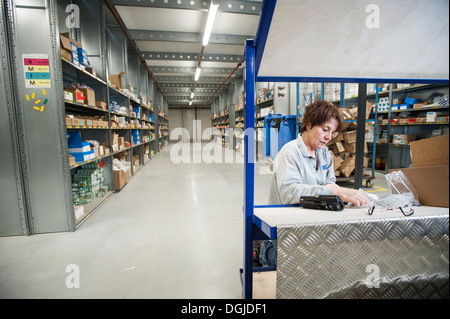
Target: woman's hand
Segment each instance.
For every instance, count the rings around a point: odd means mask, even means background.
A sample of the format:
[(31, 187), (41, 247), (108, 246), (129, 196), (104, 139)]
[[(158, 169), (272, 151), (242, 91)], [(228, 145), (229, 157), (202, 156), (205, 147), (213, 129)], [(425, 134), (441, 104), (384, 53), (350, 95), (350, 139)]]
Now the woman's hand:
[(359, 190), (341, 187), (335, 184), (328, 184), (327, 186), (331, 187), (333, 190), (333, 195), (337, 195), (338, 196), (345, 202), (349, 202), (356, 206), (368, 206), (370, 203), (369, 199), (364, 193), (359, 191)]

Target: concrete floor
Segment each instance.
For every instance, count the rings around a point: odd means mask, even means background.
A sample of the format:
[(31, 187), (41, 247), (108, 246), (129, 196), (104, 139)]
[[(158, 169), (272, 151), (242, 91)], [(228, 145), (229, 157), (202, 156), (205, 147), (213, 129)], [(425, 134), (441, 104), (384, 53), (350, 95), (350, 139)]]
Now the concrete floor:
[[(242, 214), (243, 192), (243, 164), (234, 162), (224, 164), (188, 163), (176, 164), (171, 161), (171, 150), (176, 144), (170, 144), (135, 175), (123, 189), (112, 197), (74, 232), (0, 238), (0, 298), (223, 298), (230, 299), (241, 298), (242, 291), (239, 273), (243, 258), (243, 219)], [(255, 204), (266, 204), (270, 174), (268, 166), (257, 164), (255, 172)], [(79, 288), (68, 288), (66, 284), (73, 285), (74, 269), (79, 270)], [(383, 178), (377, 178), (373, 191), (386, 191)], [(200, 151), (191, 149), (193, 156), (198, 156)]]

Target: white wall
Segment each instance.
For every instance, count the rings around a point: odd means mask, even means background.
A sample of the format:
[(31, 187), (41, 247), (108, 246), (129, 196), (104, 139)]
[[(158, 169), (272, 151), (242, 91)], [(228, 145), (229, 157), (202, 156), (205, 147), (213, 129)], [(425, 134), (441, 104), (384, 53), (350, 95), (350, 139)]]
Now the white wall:
[[(201, 138), (203, 134), (204, 130), (211, 127), (211, 111), (208, 109), (197, 109), (197, 118), (195, 118), (195, 109), (188, 109), (184, 110), (180, 109), (170, 109), (169, 114), (169, 130), (171, 141), (178, 141), (182, 139), (193, 141), (195, 137)], [(195, 123), (200, 124), (200, 126), (195, 129)], [(202, 139), (206, 141), (209, 141), (209, 139)], [(186, 130), (180, 130), (179, 128), (182, 128)], [(195, 120), (200, 121), (194, 123)]]

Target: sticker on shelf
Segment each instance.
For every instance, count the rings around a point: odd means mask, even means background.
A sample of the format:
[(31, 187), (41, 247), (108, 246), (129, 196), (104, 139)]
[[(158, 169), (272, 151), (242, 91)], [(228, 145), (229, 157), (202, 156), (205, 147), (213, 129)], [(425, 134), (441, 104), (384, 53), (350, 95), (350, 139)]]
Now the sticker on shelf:
[[(37, 110), (38, 111), (43, 112), (48, 102), (48, 99), (44, 98), (40, 99), (39, 98), (35, 101), (34, 102), (33, 109)], [(27, 101), (35, 100), (36, 96), (36, 93), (33, 93), (30, 99), (30, 95), (27, 94), (26, 97)], [(46, 91), (44, 88), (42, 91), (43, 96), (46, 96)]]
[(50, 73), (49, 60), (48, 55), (44, 54), (22, 54), (23, 65), (25, 78), (25, 88), (51, 88), (51, 78)]

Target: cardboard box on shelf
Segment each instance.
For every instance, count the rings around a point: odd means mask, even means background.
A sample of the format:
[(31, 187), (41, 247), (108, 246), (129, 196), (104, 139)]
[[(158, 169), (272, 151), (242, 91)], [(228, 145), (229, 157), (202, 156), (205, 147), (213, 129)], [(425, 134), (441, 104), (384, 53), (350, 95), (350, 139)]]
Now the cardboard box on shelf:
[[(344, 147), (346, 152), (355, 153), (356, 151), (356, 143), (345, 143), (344, 141)], [(368, 148), (367, 143), (364, 143), (364, 153), (368, 153)]]
[(345, 148), (341, 142), (338, 142), (335, 144), (337, 149), (339, 153), (345, 152)]
[(335, 154), (331, 151), (329, 151), (332, 157), (333, 161), (333, 167), (335, 171), (340, 167), (344, 160), (339, 156), (333, 155)]
[[(449, 207), (449, 169), (448, 165), (443, 165), (441, 166), (413, 167), (412, 168), (400, 169), (405, 175), (411, 183), (418, 195), (420, 203), (423, 205), (445, 207)], [(398, 169), (390, 170), (388, 171), (391, 172)]]
[(86, 99), (84, 103), (88, 105), (95, 106), (96, 104), (95, 97), (95, 93), (92, 89), (88, 88), (78, 88), (78, 90), (80, 90), (82, 92)]
[(354, 143), (356, 142), (356, 138), (357, 132), (355, 129), (354, 131), (350, 131), (344, 132), (342, 134), (344, 141), (344, 142), (349, 144)]
[(76, 164), (75, 157), (70, 154), (68, 155), (69, 161), (69, 166), (75, 165)]
[(72, 94), (73, 99), (71, 100), (74, 102), (81, 103), (85, 103), (86, 97), (85, 97), (83, 92), (80, 90), (76, 88), (65, 88), (64, 90)]
[(114, 177), (114, 187), (116, 191), (120, 191), (128, 182), (131, 174), (130, 170), (125, 171), (121, 170), (115, 170), (113, 171)]
[(405, 139), (396, 139), (394, 138), (392, 143), (398, 145), (407, 145), (411, 142), (409, 140)]
[(95, 104), (96, 107), (100, 107), (101, 108), (106, 109), (106, 103), (102, 101), (96, 101)]
[(423, 139), (416, 141), (410, 142), (411, 153), (412, 167), (436, 166), (443, 165), (449, 166), (449, 134), (440, 136), (431, 138)]
[(399, 134), (394, 134), (393, 137), (393, 139), (402, 139), (410, 141), (414, 141), (416, 139), (416, 135)]
[(348, 156), (343, 162), (339, 169), (340, 172), (343, 176), (348, 177), (352, 174), (355, 168), (355, 157)]
[(77, 118), (73, 118), (75, 119), (72, 119), (71, 123), (73, 123), (70, 125), (79, 126), (85, 126), (86, 124), (85, 119)]
[(121, 149), (125, 148), (125, 144), (124, 137), (119, 137), (118, 139), (118, 143), (119, 149)]
[(121, 90), (122, 88), (122, 77), (125, 73), (126, 72), (122, 72), (118, 74), (110, 74), (108, 75), (108, 79), (111, 85), (115, 86), (118, 90)]
[(67, 60), (71, 62), (77, 61), (76, 62), (75, 64), (77, 64), (78, 58), (78, 48), (82, 48), (82, 44), (77, 41), (69, 37), (69, 33), (68, 32), (66, 33), (61, 33), (60, 36), (60, 44), (61, 42), (60, 50), (61, 56)]

